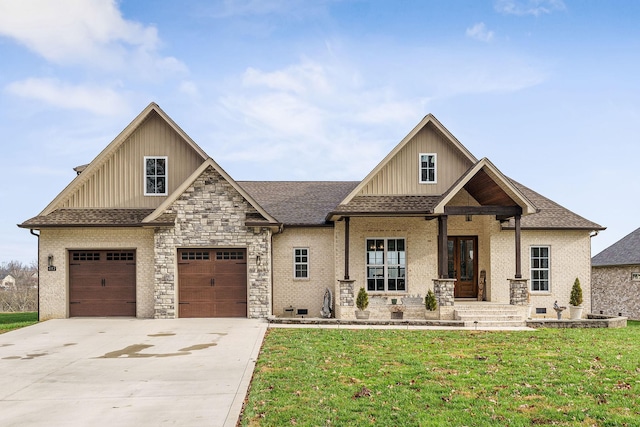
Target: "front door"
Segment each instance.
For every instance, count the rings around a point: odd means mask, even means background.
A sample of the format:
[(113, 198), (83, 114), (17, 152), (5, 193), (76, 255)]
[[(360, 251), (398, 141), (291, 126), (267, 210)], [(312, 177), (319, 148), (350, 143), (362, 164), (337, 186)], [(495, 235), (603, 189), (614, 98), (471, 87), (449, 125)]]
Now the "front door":
[(478, 286), (477, 271), (478, 267), (477, 258), (477, 236), (450, 236), (448, 239), (448, 277), (456, 280), (454, 291), (454, 298), (477, 298)]

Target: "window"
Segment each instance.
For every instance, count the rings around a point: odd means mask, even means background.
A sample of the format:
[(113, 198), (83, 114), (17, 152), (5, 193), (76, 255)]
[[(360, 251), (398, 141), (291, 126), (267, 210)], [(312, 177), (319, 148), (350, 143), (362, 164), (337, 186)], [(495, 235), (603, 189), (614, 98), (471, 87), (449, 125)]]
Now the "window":
[(144, 157), (145, 169), (145, 195), (167, 195), (167, 157)]
[(366, 239), (366, 257), (367, 291), (406, 291), (406, 262), (405, 239)]
[(550, 248), (547, 246), (535, 246), (531, 248), (531, 291), (550, 291)]
[(632, 272), (631, 275), (631, 280), (634, 281), (640, 281), (640, 273), (636, 272)]
[(294, 248), (294, 278), (299, 279), (304, 279), (309, 277), (309, 248)]
[(436, 154), (432, 153), (421, 153), (419, 162), (420, 164), (420, 183), (437, 183)]

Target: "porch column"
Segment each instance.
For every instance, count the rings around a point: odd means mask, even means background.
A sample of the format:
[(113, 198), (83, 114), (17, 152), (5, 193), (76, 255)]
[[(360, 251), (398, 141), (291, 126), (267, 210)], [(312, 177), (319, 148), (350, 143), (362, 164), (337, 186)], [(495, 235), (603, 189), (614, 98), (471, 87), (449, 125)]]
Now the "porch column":
[(448, 246), (447, 223), (447, 215), (439, 215), (438, 218), (438, 226), (439, 230), (438, 239), (438, 276), (440, 279), (444, 279), (448, 278), (448, 266), (447, 262), (448, 254)]
[(522, 279), (521, 266), (521, 223), (520, 225), (521, 215), (515, 215), (515, 258), (516, 263), (515, 270), (516, 268), (515, 275), (515, 279)]
[(349, 232), (350, 222), (350, 217), (345, 217), (345, 234), (344, 238), (345, 242), (344, 253), (344, 280), (349, 280), (349, 255), (350, 249), (349, 242), (349, 238), (350, 230)]

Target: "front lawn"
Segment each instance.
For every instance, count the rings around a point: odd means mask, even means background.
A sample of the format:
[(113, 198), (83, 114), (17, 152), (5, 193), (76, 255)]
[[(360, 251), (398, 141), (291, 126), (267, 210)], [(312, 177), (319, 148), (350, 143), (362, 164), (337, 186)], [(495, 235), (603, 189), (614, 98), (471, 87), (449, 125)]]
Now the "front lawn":
[(640, 416), (640, 322), (629, 322), (629, 327), (621, 329), (544, 329), (528, 332), (435, 331), (318, 329), (269, 329), (257, 364), (242, 421), (242, 426), (371, 426), (523, 426), (546, 425), (569, 426), (635, 426)]
[(27, 326), (37, 323), (37, 312), (18, 312), (16, 313), (0, 313), (0, 333), (4, 333), (14, 329), (16, 329)]

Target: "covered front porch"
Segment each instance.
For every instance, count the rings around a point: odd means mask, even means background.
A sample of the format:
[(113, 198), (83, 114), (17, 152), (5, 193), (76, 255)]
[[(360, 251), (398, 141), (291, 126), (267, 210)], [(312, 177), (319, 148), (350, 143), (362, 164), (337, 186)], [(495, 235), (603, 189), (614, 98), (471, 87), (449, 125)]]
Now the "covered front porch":
[[(361, 287), (369, 293), (371, 317), (375, 319), (388, 319), (401, 317), (408, 319), (432, 317), (442, 320), (454, 320), (465, 302), (488, 303), (488, 309), (495, 309), (497, 304), (502, 305), (495, 312), (505, 311), (505, 306), (512, 306), (514, 317), (525, 320), (528, 316), (528, 282), (522, 276), (521, 217), (535, 212), (535, 207), (501, 175), (485, 158), (467, 172), (447, 194), (440, 196), (357, 196), (331, 214), (336, 226), (336, 269), (344, 262), (342, 274), (336, 271), (335, 314), (340, 319), (354, 319), (356, 296)], [(438, 305), (437, 313), (427, 313), (424, 307), (424, 298), (428, 291), (434, 291)], [(504, 264), (508, 262), (511, 279), (492, 276), (492, 270), (504, 271)], [(502, 223), (511, 219), (515, 225), (513, 231), (502, 230)], [(504, 245), (505, 235), (513, 233), (509, 246)]]

